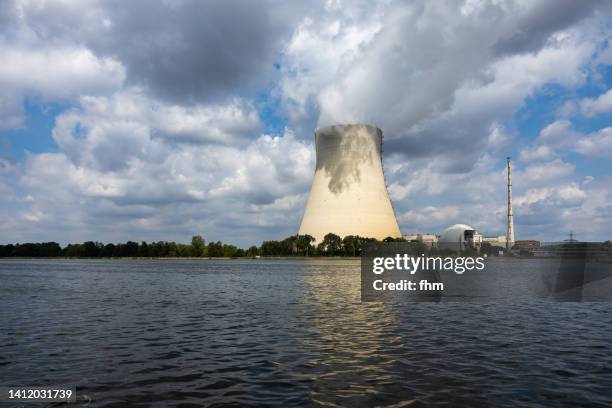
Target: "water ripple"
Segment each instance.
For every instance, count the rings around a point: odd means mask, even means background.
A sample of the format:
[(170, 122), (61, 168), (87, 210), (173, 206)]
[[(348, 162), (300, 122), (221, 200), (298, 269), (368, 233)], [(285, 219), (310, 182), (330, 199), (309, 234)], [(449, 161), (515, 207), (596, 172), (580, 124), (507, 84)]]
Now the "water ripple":
[[(535, 301), (509, 304), (375, 302), (360, 304), (359, 262), (347, 260), (258, 261), (14, 260), (1, 261), (0, 266), (0, 327), (0, 384), (75, 384), (82, 402), (90, 398), (90, 407), (220, 407), (271, 406), (382, 407), (392, 408), (441, 406), (464, 407), (608, 407), (612, 406), (612, 315), (608, 304)], [(506, 273), (513, 265), (499, 266)]]

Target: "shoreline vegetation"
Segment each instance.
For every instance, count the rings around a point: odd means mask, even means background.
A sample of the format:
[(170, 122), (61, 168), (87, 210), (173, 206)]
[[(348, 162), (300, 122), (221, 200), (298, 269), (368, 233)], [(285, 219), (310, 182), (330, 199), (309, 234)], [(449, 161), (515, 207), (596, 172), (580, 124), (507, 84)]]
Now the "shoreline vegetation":
[(0, 257), (0, 260), (8, 260), (39, 259), (50, 259), (73, 260), (161, 260), (200, 260), (204, 261), (213, 260), (245, 260), (249, 261), (268, 260), (325, 260), (336, 260), (340, 261), (349, 260), (360, 260), (362, 257), (344, 256), (284, 256), (246, 257), (248, 256), (240, 257), (136, 257), (72, 257), (64, 256), (50, 257), (28, 256), (15, 256), (11, 257)]
[[(28, 243), (0, 245), (0, 258), (60, 258), (69, 259), (73, 258), (94, 259), (209, 259), (266, 258), (289, 259), (314, 258), (357, 258), (361, 256), (362, 247), (371, 242), (380, 242), (376, 239), (350, 235), (343, 238), (331, 232), (316, 246), (315, 239), (309, 235), (294, 235), (279, 241), (263, 241), (260, 246), (252, 246), (246, 249), (219, 241), (206, 242), (202, 236), (198, 235), (193, 236), (189, 245), (170, 241), (147, 242), (143, 240), (139, 243), (132, 241), (117, 244), (88, 241), (78, 244), (68, 244), (63, 248), (56, 242)], [(386, 237), (382, 242), (407, 242), (412, 254), (437, 255), (456, 255), (454, 250), (429, 247), (420, 241), (408, 241), (403, 238)], [(480, 255), (497, 256), (502, 248), (483, 242), (479, 255), (474, 249), (461, 250), (461, 256), (475, 256)], [(606, 252), (612, 253), (612, 242), (606, 241), (602, 245)]]
[[(206, 242), (202, 236), (198, 235), (193, 236), (189, 244), (178, 243), (170, 241), (146, 242), (104, 243), (93, 241), (67, 244), (64, 248), (58, 242), (23, 243), (0, 245), (0, 258), (83, 258), (94, 259), (99, 258), (174, 259), (219, 258), (295, 258), (340, 257), (344, 258), (359, 257), (364, 246), (371, 242), (379, 242), (376, 239), (350, 235), (343, 238), (330, 232), (316, 246), (314, 237), (307, 235), (294, 235), (279, 241), (273, 240), (265, 241), (259, 246), (252, 246), (246, 249), (219, 241)], [(453, 251), (430, 248), (421, 242), (411, 240), (410, 246), (413, 253), (432, 255), (442, 255), (454, 253)], [(482, 253), (497, 254), (499, 247), (483, 247)], [(409, 242), (403, 238), (386, 237), (382, 242)], [(475, 251), (466, 251), (466, 255), (476, 255)]]

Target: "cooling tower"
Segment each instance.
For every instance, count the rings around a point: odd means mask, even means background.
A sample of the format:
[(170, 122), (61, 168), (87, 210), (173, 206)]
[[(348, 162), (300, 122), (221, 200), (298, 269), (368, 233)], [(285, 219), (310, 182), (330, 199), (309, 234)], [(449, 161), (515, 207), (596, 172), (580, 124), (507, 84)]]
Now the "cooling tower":
[(315, 132), (316, 156), (316, 167), (310, 194), (298, 234), (310, 234), (320, 243), (326, 234), (331, 232), (340, 236), (355, 235), (380, 239), (402, 236), (386, 188), (381, 159), (382, 130), (368, 125), (337, 125), (320, 129)]

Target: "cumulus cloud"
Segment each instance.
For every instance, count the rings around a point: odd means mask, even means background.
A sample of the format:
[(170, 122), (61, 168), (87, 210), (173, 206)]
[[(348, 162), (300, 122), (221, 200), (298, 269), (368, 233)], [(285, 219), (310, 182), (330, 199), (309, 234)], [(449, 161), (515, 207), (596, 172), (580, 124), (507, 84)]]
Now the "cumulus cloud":
[(523, 207), (552, 200), (555, 201), (555, 207), (570, 207), (580, 205), (587, 197), (586, 192), (579, 187), (577, 183), (569, 183), (571, 184), (554, 187), (535, 188), (527, 190), (524, 194), (519, 196), (514, 199), (514, 203), (518, 208)]
[(0, 53), (2, 60), (0, 67), (0, 130), (24, 127), (24, 115), (23, 104), (24, 98), (37, 98), (44, 102), (68, 101), (84, 94), (95, 94), (113, 92), (121, 86), (126, 76), (126, 71), (121, 62), (110, 56), (98, 56), (80, 42), (69, 38), (48, 40), (43, 33), (28, 25), (27, 16), (23, 9), (29, 6), (36, 8), (42, 6), (42, 3), (7, 2), (3, 4), (2, 13), (6, 23), (0, 33)]
[(125, 78), (125, 72), (121, 64), (109, 58), (99, 59), (87, 49), (68, 47), (63, 49), (41, 50), (17, 50), (0, 42), (0, 53), (3, 57), (3, 62), (0, 66), (0, 85), (2, 89), (0, 97), (0, 114), (3, 119), (0, 123), (0, 128), (16, 128), (24, 126), (23, 98), (27, 96), (47, 101), (69, 100), (78, 96), (83, 93), (97, 93), (117, 89)]
[(424, 208), (416, 210), (410, 210), (398, 215), (398, 221), (413, 224), (418, 224), (421, 229), (417, 232), (421, 232), (423, 228), (427, 231), (433, 231), (436, 233), (440, 233), (440, 225), (449, 225), (460, 215), (460, 209), (456, 206), (437, 207), (433, 206), (428, 206)]
[(531, 161), (546, 160), (550, 160), (554, 155), (553, 150), (549, 146), (541, 145), (536, 147), (523, 149), (519, 155), (519, 160), (527, 162)]
[(17, 93), (4, 90), (0, 96), (0, 130), (7, 129), (12, 129), (21, 127), (24, 123), (24, 114), (22, 104), (22, 97)]
[(355, 2), (351, 4), (328, 2), (323, 10), (315, 9), (301, 21), (294, 31), (283, 53), (280, 82), (277, 87), (283, 104), (283, 110), (294, 127), (309, 129), (306, 133), (310, 134), (317, 121), (320, 110), (320, 91), (334, 81), (340, 69), (348, 65), (363, 52), (363, 48), (370, 43), (382, 28), (384, 15), (388, 6), (387, 1), (376, 4), (368, 2)]
[(526, 162), (548, 160), (558, 156), (561, 151), (565, 153), (576, 152), (589, 157), (609, 157), (612, 153), (612, 128), (609, 127), (603, 128), (589, 134), (584, 134), (574, 130), (570, 121), (566, 119), (560, 119), (548, 125), (542, 129), (535, 143), (525, 148), (520, 152), (519, 159)]
[[(311, 61), (308, 67), (317, 67), (300, 73), (299, 89), (300, 101), (316, 101), (320, 111), (318, 126), (346, 122), (364, 122), (376, 124), (385, 132), (387, 150), (409, 158), (446, 155), (447, 171), (466, 171), (484, 151), (492, 122), (502, 122), (522, 104), (523, 100), (541, 86), (553, 82), (572, 87), (583, 83), (584, 76), (580, 68), (594, 52), (593, 44), (578, 31), (567, 27), (591, 14), (596, 4), (571, 5), (572, 11), (554, 11), (547, 2), (532, 6), (521, 3), (448, 3), (414, 2), (409, 4), (393, 3), (383, 10), (367, 14), (364, 25), (353, 26), (350, 21), (341, 20), (335, 25), (326, 20), (301, 26), (292, 39), (297, 44), (287, 56), (288, 64), (308, 60), (311, 48), (303, 44), (313, 44), (324, 50), (331, 44), (339, 46), (336, 55), (328, 57), (325, 51), (320, 60)], [(545, 24), (537, 23), (545, 13)]]
[(517, 229), (528, 233), (535, 238), (549, 240), (553, 237), (558, 240), (571, 231), (577, 232), (581, 239), (588, 239), (601, 234), (603, 225), (600, 220), (596, 219), (595, 214), (607, 205), (609, 193), (602, 190), (601, 185), (586, 185), (580, 186), (576, 183), (572, 182), (568, 184), (561, 183), (546, 187), (529, 189), (522, 194), (515, 197), (514, 204), (515, 221), (518, 221)]
[[(85, 240), (93, 230), (103, 239), (110, 239), (118, 233), (136, 240), (140, 235), (160, 239), (183, 239), (193, 233), (201, 233), (210, 238), (231, 239), (244, 244), (251, 243), (250, 234), (272, 228), (286, 234), (293, 233), (292, 223), (297, 225), (305, 197), (304, 193), (314, 168), (313, 147), (296, 139), (290, 131), (282, 136), (263, 135), (247, 142), (246, 146), (175, 144), (153, 137), (150, 124), (143, 123), (108, 126), (98, 120), (97, 127), (72, 136), (79, 147), (73, 150), (64, 143), (60, 144), (63, 152), (29, 155), (21, 184), (31, 192), (32, 200), (23, 204), (20, 217), (4, 227), (11, 228), (20, 222), (38, 226), (38, 230), (56, 231), (61, 228), (67, 236)], [(114, 230), (105, 224), (109, 219), (118, 224)], [(108, 149), (107, 143), (115, 146), (116, 150)], [(82, 112), (86, 123), (88, 113)], [(58, 120), (58, 127), (65, 125)]]
[(576, 132), (572, 129), (572, 125), (570, 121), (565, 119), (560, 119), (549, 124), (540, 131), (537, 141), (543, 143), (549, 143), (557, 145), (570, 145), (574, 143), (573, 137), (576, 136)]
[(573, 174), (576, 167), (574, 164), (566, 162), (560, 159), (556, 159), (549, 162), (530, 164), (523, 170), (515, 172), (516, 186), (532, 185), (538, 183), (547, 182), (551, 180), (557, 180), (563, 177)]
[[(175, 102), (188, 103), (223, 99), (232, 94), (253, 94), (269, 84), (275, 75), (274, 65), (278, 60), (283, 42), (291, 33), (293, 25), (300, 16), (302, 6), (274, 0), (259, 2), (237, 0), (205, 3), (194, 1), (171, 2), (161, 1), (95, 2), (97, 22), (93, 30), (78, 23), (77, 33), (92, 50), (99, 54), (119, 59), (127, 68), (128, 83), (149, 89), (156, 96)], [(53, 10), (43, 12), (39, 11), (34, 22), (39, 25), (47, 26), (45, 15)], [(67, 35), (65, 30), (55, 29), (53, 35)], [(68, 34), (73, 34), (75, 30), (68, 30)]]
[(576, 151), (586, 156), (599, 157), (610, 157), (612, 154), (612, 127), (607, 127), (589, 135), (587, 135), (579, 139), (576, 144)]
[(32, 95), (38, 95), (47, 100), (67, 99), (85, 93), (99, 93), (103, 91), (117, 89), (121, 84), (125, 76), (125, 70), (119, 62), (111, 58), (99, 58), (86, 48), (75, 46), (53, 46), (41, 49), (35, 48), (16, 47), (12, 44), (5, 43), (0, 43), (0, 52), (3, 56), (3, 62), (0, 66), (0, 84), (5, 89), (13, 89)]
[[(542, 1), (449, 2), (333, 1), (300, 5), (271, 0), (204, 3), (195, 1), (43, 2), (14, 0), (0, 7), (0, 110), (0, 128), (24, 127), (24, 101), (32, 97), (44, 104), (61, 101), (66, 106), (56, 117), (51, 136), (57, 148), (45, 153), (28, 153), (20, 164), (0, 157), (1, 190), (0, 234), (10, 240), (157, 239), (185, 240), (191, 233), (247, 244), (296, 233), (314, 168), (313, 128), (339, 122), (369, 122), (384, 130), (385, 174), (402, 230), (439, 232), (450, 223), (467, 222), (492, 235), (503, 231), (505, 207), (504, 158), (519, 140), (522, 147), (515, 172), (518, 203), (517, 232), (536, 233), (529, 225), (556, 224), (557, 232), (569, 225), (567, 211), (579, 209), (606, 226), (611, 205), (603, 177), (578, 185), (576, 166), (566, 155), (571, 150), (590, 157), (603, 157), (610, 151), (608, 129), (584, 134), (573, 129), (570, 114), (545, 126), (533, 142), (525, 144), (513, 121), (526, 100), (552, 85), (572, 92), (588, 82), (594, 67), (607, 63), (608, 7), (600, 2)], [(609, 113), (609, 91), (595, 98), (575, 99), (571, 108), (588, 117)]]
[(612, 90), (608, 90), (608, 91), (600, 95), (596, 98), (585, 98), (580, 101), (580, 109), (583, 114), (588, 117), (594, 116), (598, 114), (605, 113), (612, 113)]
[[(573, 129), (571, 122), (566, 119), (559, 119), (547, 125), (540, 131), (538, 136), (533, 143), (522, 149), (519, 153), (519, 160), (523, 162), (548, 161), (559, 156), (558, 149), (567, 149), (574, 145), (581, 135)], [(542, 179), (542, 164), (531, 168), (537, 170), (534, 174), (536, 180)], [(556, 166), (553, 170), (552, 177), (556, 177), (560, 175), (561, 167)], [(558, 159), (555, 163), (561, 163)]]
[(63, 152), (74, 162), (81, 165), (90, 165), (98, 169), (111, 171), (127, 166), (130, 159), (150, 155), (161, 161), (166, 153), (160, 139), (174, 143), (235, 145), (256, 137), (261, 128), (259, 117), (250, 103), (239, 99), (232, 99), (223, 104), (210, 106), (206, 105), (184, 106), (169, 104), (152, 99), (138, 89), (130, 89), (108, 96), (85, 96), (80, 98), (80, 106), (69, 110), (58, 116), (53, 134), (54, 139)]

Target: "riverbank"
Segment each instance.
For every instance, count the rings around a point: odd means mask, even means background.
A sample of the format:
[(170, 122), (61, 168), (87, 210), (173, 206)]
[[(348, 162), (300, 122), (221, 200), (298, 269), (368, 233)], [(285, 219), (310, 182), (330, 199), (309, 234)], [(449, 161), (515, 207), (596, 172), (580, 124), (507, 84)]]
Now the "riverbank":
[(254, 261), (267, 260), (310, 260), (314, 259), (319, 260), (358, 260), (362, 258), (358, 257), (343, 257), (313, 256), (303, 257), (305, 256), (297, 256), (293, 257), (287, 256), (276, 256), (272, 257), (259, 257), (255, 258), (251, 257), (0, 257), (0, 260), (52, 260), (56, 259), (61, 260), (201, 260), (205, 261), (214, 260), (250, 260)]

